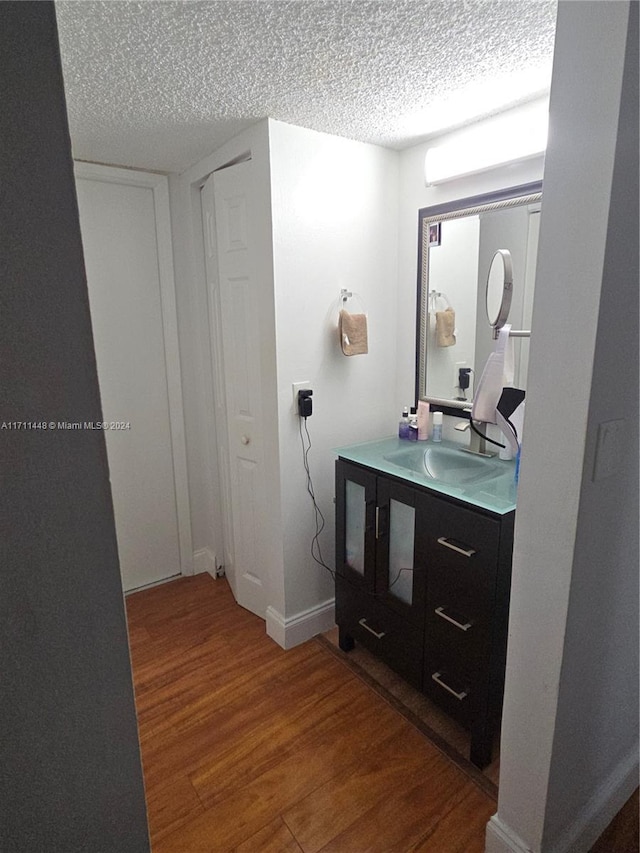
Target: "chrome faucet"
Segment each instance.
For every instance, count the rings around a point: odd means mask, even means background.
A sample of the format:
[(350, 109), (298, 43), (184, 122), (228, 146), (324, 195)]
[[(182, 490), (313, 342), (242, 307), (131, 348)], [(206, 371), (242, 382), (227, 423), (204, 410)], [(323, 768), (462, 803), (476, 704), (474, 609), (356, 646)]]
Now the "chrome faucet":
[(471, 419), (468, 421), (463, 421), (454, 428), (459, 431), (465, 431), (470, 429), (470, 442), (469, 447), (460, 447), (462, 451), (486, 457), (493, 457), (495, 453), (487, 450), (486, 433), (487, 424), (482, 421), (473, 421), (473, 428), (470, 428), (472, 424)]

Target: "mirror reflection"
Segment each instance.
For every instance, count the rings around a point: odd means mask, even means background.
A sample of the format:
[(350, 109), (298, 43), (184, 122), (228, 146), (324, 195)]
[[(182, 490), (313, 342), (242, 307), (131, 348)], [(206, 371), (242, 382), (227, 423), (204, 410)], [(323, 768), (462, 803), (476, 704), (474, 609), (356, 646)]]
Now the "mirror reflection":
[(508, 249), (501, 249), (496, 252), (490, 265), (486, 288), (486, 313), (489, 325), (495, 329), (500, 329), (509, 317), (513, 286), (513, 278), (511, 254)]
[[(420, 210), (419, 234), (418, 397), (460, 410), (471, 403), (474, 387), (494, 346), (494, 331), (487, 317), (493, 316), (498, 327), (507, 321), (515, 330), (530, 329), (538, 238), (542, 184), (539, 182)], [(513, 337), (514, 386), (526, 389), (529, 347), (528, 337)], [(512, 289), (504, 293), (505, 271), (512, 280)]]

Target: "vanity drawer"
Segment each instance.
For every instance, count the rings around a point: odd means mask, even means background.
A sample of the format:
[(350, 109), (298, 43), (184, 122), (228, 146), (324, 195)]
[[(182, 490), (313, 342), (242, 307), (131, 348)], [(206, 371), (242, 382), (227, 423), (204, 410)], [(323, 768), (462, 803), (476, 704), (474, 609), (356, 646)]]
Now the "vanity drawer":
[(475, 583), (467, 577), (466, 572), (458, 569), (452, 569), (448, 566), (437, 566), (430, 571), (429, 577), (427, 599), (427, 615), (434, 613), (437, 608), (444, 608), (447, 612), (453, 609), (464, 623), (471, 621), (474, 625), (491, 620), (495, 602), (495, 584), (492, 578), (485, 577), (481, 583)]
[(426, 669), (425, 668), (423, 691), (432, 701), (463, 726), (468, 729), (472, 726), (477, 715), (476, 686), (468, 677), (440, 663), (435, 663)]
[(363, 594), (361, 590), (349, 588), (349, 584), (338, 578), (336, 581), (338, 593), (336, 601), (336, 621), (342, 631), (380, 658), (412, 685), (420, 690), (422, 686), (423, 652), (423, 623), (416, 621), (409, 621), (396, 612), (390, 609), (374, 596)]
[(454, 663), (457, 669), (469, 669), (473, 672), (487, 666), (491, 640), (491, 616), (462, 608), (457, 602), (453, 605), (445, 599), (440, 599), (440, 602), (429, 608), (427, 612), (425, 635), (425, 645), (429, 654), (432, 648), (447, 649), (447, 661)]
[(486, 662), (467, 656), (438, 639), (427, 638), (423, 684), (423, 692), (448, 713), (466, 727), (470, 727), (480, 712), (486, 698), (487, 687)]
[(470, 588), (478, 591), (484, 589), (494, 590), (500, 541), (500, 521), (475, 511), (465, 509), (450, 502), (424, 495), (420, 498), (426, 524), (422, 534), (429, 575), (429, 586), (434, 580), (450, 580), (461, 588)]

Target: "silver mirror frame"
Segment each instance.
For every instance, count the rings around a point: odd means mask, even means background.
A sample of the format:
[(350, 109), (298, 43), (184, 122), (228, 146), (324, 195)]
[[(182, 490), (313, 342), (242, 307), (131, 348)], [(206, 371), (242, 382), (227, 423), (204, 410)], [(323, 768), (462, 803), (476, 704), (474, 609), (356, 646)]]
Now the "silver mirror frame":
[(427, 370), (426, 361), (428, 314), (429, 272), (429, 225), (440, 222), (497, 210), (540, 202), (542, 198), (542, 182), (538, 181), (486, 194), (464, 198), (456, 201), (425, 208), (419, 210), (418, 225), (418, 265), (416, 343), (416, 399), (426, 401), (447, 413), (460, 415), (463, 410), (470, 410), (470, 401), (460, 401), (430, 396), (426, 393)]

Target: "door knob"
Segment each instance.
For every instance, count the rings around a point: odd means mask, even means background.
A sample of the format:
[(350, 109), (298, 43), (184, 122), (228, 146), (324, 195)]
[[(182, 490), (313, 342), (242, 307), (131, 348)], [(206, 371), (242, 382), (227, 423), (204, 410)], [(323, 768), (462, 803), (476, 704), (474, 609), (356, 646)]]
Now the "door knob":
[(248, 445), (250, 442), (250, 437), (246, 435), (242, 435), (241, 439), (241, 443), (244, 445)]

